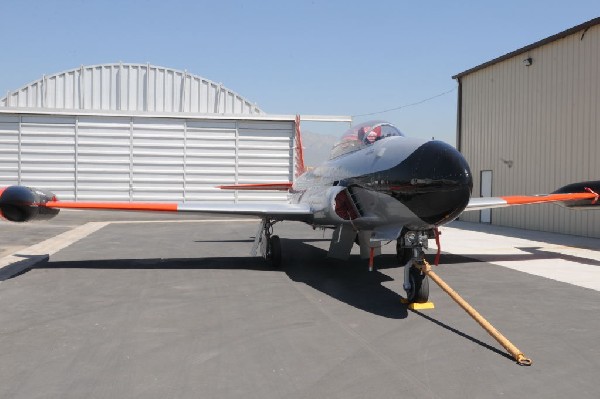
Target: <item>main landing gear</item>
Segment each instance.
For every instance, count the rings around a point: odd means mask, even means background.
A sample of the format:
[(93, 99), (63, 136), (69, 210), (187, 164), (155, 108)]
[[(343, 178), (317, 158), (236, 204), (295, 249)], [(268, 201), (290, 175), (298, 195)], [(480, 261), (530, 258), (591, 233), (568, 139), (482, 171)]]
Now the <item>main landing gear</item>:
[(409, 303), (424, 303), (428, 301), (429, 293), (429, 281), (427, 275), (421, 271), (425, 260), (424, 255), (424, 249), (428, 249), (428, 240), (434, 231), (417, 231), (403, 230), (400, 237), (397, 241), (397, 256), (400, 263), (404, 265), (404, 282), (403, 286), (407, 295), (407, 299)]
[(273, 225), (277, 222), (270, 219), (263, 219), (260, 225), (256, 235), (254, 247), (252, 251), (254, 257), (258, 248), (260, 248), (262, 257), (269, 261), (274, 268), (278, 268), (281, 267), (282, 259), (282, 255), (281, 242), (279, 236), (273, 234)]

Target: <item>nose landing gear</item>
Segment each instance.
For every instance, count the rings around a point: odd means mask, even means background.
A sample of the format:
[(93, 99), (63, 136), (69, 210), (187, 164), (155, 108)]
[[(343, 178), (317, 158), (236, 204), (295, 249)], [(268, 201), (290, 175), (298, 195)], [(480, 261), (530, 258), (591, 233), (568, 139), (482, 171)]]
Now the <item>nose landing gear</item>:
[(422, 270), (425, 261), (424, 254), (424, 249), (428, 248), (428, 240), (431, 233), (424, 231), (403, 231), (397, 242), (397, 256), (400, 263), (404, 265), (404, 280), (403, 287), (407, 295), (407, 299), (409, 303), (424, 303), (428, 301), (429, 297), (429, 281), (427, 276)]

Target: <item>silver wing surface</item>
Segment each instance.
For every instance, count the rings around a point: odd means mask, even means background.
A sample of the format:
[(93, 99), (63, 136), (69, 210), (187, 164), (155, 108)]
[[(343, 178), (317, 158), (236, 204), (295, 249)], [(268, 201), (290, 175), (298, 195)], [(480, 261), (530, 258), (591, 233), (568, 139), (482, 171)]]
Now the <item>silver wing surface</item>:
[(103, 202), (80, 202), (58, 201), (49, 201), (43, 205), (48, 208), (57, 209), (105, 210), (128, 211), (201, 213), (232, 215), (241, 215), (261, 217), (267, 217), (271, 219), (281, 220), (311, 221), (313, 216), (312, 211), (308, 205), (304, 204), (272, 203), (242, 203), (232, 204), (216, 202)]
[(467, 206), (464, 211), (472, 211), (521, 205), (548, 203), (558, 203), (561, 205), (572, 208), (578, 208), (591, 207), (596, 205), (598, 201), (598, 194), (590, 189), (589, 191), (576, 193), (556, 193), (541, 195), (519, 196), (486, 197), (476, 198), (471, 198)]

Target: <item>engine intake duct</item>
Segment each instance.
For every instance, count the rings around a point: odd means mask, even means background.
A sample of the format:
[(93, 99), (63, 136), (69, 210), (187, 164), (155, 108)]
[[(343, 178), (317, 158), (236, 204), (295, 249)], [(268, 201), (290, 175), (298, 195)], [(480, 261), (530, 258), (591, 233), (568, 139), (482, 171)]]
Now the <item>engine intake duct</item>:
[(337, 194), (335, 198), (335, 213), (341, 218), (345, 220), (352, 220), (356, 219), (362, 215), (361, 209), (352, 192), (348, 189), (344, 189)]
[(24, 222), (36, 220), (46, 220), (51, 219), (59, 213), (59, 209), (48, 208), (44, 205), (49, 201), (55, 201), (56, 197), (53, 193), (24, 186), (10, 186), (3, 189), (0, 187), (0, 215), (7, 220), (13, 222)]

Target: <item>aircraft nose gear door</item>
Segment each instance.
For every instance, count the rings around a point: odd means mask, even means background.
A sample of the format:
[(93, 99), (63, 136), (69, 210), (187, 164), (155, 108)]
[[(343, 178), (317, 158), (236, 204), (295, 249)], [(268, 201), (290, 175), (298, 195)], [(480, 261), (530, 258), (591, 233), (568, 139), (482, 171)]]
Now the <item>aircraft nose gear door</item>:
[(256, 256), (259, 248), (260, 250), (261, 256), (271, 263), (274, 268), (278, 268), (281, 266), (282, 258), (281, 244), (279, 236), (273, 234), (273, 225), (277, 222), (270, 219), (262, 219), (256, 234), (254, 244), (251, 253), (252, 256)]

